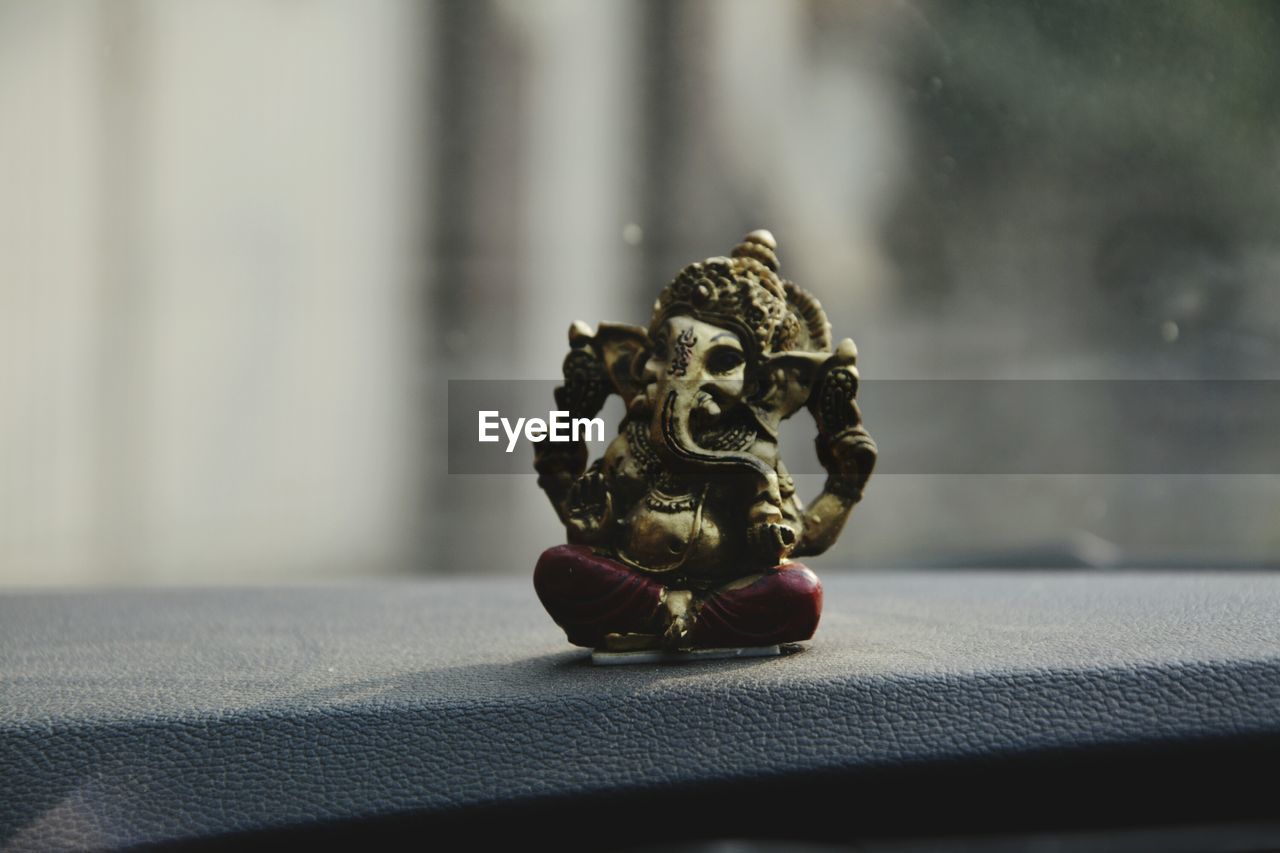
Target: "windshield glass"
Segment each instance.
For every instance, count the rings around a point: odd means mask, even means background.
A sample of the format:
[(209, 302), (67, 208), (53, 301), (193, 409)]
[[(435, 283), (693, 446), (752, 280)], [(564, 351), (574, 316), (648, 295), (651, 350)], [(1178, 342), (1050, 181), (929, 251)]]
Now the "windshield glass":
[[(836, 338), (857, 341), (864, 421), (880, 448), (880, 464), (840, 541), (810, 564), (821, 570), (921, 566), (1269, 566), (1280, 560), (1280, 391), (1272, 388), (1280, 363), (1280, 7), (1266, 2), (619, 2), (576, 0), (341, 3), (14, 2), (0, 3), (0, 571), (4, 584), (201, 583), (423, 574), (522, 574), (565, 533), (536, 483), (530, 447), (516, 448), (517, 469), (475, 467), (456, 455), (455, 420), (465, 381), (536, 382), (493, 404), (504, 413), (546, 416), (574, 321), (648, 324), (655, 296), (686, 263), (727, 253), (752, 228), (773, 231), (783, 274), (821, 299)], [(783, 449), (804, 498), (823, 488), (805, 415), (783, 425)], [(615, 398), (605, 410), (610, 439), (623, 410)]]

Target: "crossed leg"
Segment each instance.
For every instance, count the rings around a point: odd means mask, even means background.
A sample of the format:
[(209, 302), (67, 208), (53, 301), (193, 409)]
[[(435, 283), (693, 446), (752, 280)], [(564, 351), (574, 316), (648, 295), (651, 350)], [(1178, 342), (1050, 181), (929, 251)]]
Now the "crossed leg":
[[(570, 643), (593, 648), (603, 648), (608, 634), (664, 635), (672, 618), (665, 604), (670, 591), (657, 577), (640, 572), (580, 545), (562, 545), (545, 550), (534, 571), (535, 591), (554, 620), (565, 630)], [(704, 648), (770, 645), (809, 639), (816, 629), (822, 606), (822, 587), (815, 574), (802, 564), (792, 562), (726, 584), (696, 599), (693, 622), (682, 645)]]

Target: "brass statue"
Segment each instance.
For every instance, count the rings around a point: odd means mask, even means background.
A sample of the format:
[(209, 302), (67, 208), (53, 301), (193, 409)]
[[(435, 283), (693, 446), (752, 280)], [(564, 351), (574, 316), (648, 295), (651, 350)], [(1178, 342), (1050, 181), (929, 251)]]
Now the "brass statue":
[[(594, 334), (584, 323), (573, 323), (556, 404), (575, 418), (596, 416), (610, 394), (619, 394), (628, 410), (603, 457), (588, 465), (586, 443), (537, 443), (534, 456), (539, 481), (567, 530), (569, 544), (546, 550), (535, 569), (535, 587), (545, 607), (574, 644), (610, 651), (763, 647), (809, 639), (817, 626), (823, 595), (816, 575), (790, 558), (821, 553), (833, 544), (862, 493), (876, 461), (876, 446), (862, 424), (857, 402), (856, 348), (849, 338), (833, 347), (828, 319), (815, 297), (780, 276), (775, 240), (768, 230), (749, 233), (730, 255), (685, 266), (656, 300), (649, 328), (603, 322)], [(805, 509), (779, 455), (779, 422), (806, 406), (818, 423), (817, 454), (828, 475), (823, 492)]]

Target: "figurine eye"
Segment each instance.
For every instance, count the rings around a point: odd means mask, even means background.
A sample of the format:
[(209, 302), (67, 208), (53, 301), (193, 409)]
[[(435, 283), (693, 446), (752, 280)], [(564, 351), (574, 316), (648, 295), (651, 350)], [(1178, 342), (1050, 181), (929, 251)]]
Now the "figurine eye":
[(716, 374), (724, 374), (733, 371), (744, 363), (743, 354), (738, 350), (728, 347), (720, 347), (711, 352), (707, 360), (707, 367), (710, 372)]
[(654, 341), (652, 348), (651, 356), (661, 361), (665, 361), (668, 355), (666, 337), (660, 337)]

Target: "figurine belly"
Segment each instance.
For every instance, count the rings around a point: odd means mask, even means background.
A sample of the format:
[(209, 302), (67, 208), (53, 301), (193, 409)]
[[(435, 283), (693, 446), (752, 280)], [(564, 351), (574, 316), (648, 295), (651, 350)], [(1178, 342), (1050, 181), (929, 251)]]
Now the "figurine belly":
[(649, 573), (672, 576), (682, 579), (709, 581), (730, 576), (742, 567), (735, 565), (733, 549), (729, 547), (717, 510), (700, 495), (671, 496), (652, 489), (642, 500), (638, 501), (624, 520), (625, 535), (619, 547), (619, 555), (623, 562)]

